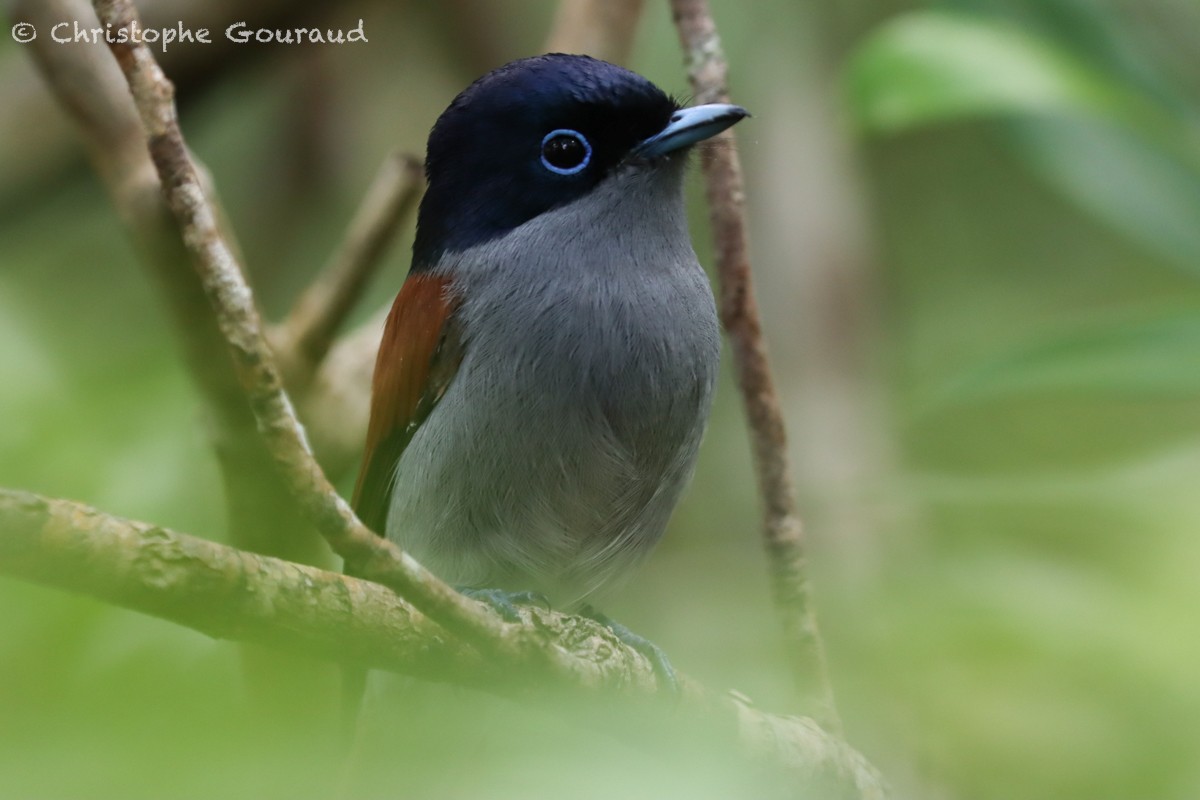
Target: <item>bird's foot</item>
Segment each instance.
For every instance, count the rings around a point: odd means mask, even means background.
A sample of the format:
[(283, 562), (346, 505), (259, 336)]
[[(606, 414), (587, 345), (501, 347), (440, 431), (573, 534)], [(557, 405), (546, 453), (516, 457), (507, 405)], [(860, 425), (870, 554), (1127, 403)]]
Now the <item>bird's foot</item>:
[(579, 614), (609, 628), (618, 639), (642, 655), (649, 661), (661, 688), (670, 696), (677, 697), (682, 693), (679, 677), (666, 654), (660, 647), (589, 605), (583, 605)]
[(506, 622), (515, 623), (522, 621), (517, 606), (539, 606), (547, 609), (551, 608), (549, 601), (542, 593), (531, 591), (510, 591), (492, 588), (458, 587), (458, 591), (462, 594), (486, 605), (492, 609)]

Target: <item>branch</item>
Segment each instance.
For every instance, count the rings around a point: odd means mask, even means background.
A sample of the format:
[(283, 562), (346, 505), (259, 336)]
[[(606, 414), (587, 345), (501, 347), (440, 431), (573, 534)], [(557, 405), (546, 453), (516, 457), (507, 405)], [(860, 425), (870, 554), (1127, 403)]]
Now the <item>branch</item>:
[(111, 516), (86, 505), (0, 488), (0, 573), (77, 593), (183, 625), (217, 639), (258, 642), (325, 659), (347, 658), (377, 666), (400, 667), (420, 677), (435, 678), (445, 669), (460, 663), (467, 669), (481, 669), (478, 654), (446, 637), (442, 630), (383, 587), (316, 568), (254, 554), (152, 525)]
[(627, 63), (633, 44), (637, 27), (645, 0), (563, 0), (558, 7), (551, 32), (544, 47), (546, 51), (588, 55), (617, 64)]
[[(174, 622), (216, 638), (262, 644), (332, 661), (354, 661), (373, 668), (470, 687), (517, 698), (544, 684), (547, 674), (504, 670), (456, 640), (406, 602), (378, 584), (237, 549), (156, 526), (115, 517), (81, 504), (0, 488), (0, 573), (72, 591)], [(662, 703), (651, 667), (643, 655), (619, 641), (608, 628), (591, 620), (528, 607), (526, 625), (537, 628), (577, 660), (591, 662), (603, 679), (587, 688), (604, 691), (596, 698), (606, 705), (615, 699), (657, 711), (663, 721), (702, 724), (734, 741), (748, 757), (788, 771), (793, 779), (852, 791), (856, 798), (883, 798), (886, 793), (880, 777), (861, 755), (808, 719), (773, 715), (755, 709), (744, 698), (712, 693), (684, 675), (678, 708)], [(605, 715), (606, 723), (618, 737), (634, 738), (645, 715)]]
[[(742, 173), (731, 129), (716, 139), (702, 162), (717, 260), (721, 318), (733, 346), (737, 380), (750, 427), (755, 467), (764, 508), (764, 538), (770, 566), (773, 594), (805, 707), (835, 729), (840, 726), (806, 569), (803, 526), (796, 509), (795, 492), (787, 453), (785, 425), (769, 365), (750, 269)], [(727, 67), (707, 0), (671, 0), (671, 6), (688, 66), (689, 78), (698, 103), (729, 102)]]
[(289, 378), (288, 385), (304, 388), (327, 355), (337, 334), (378, 268), (399, 226), (413, 211), (423, 186), (422, 162), (411, 156), (393, 152), (385, 161), (351, 222), (341, 245), (317, 280), (305, 291), (274, 337), (275, 349)]

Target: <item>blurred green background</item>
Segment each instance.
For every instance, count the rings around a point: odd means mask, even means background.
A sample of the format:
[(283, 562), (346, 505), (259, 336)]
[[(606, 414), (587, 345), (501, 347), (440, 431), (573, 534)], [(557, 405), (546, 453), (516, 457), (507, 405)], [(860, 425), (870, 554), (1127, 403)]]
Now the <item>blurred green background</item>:
[[(1200, 413), (1200, 7), (1189, 0), (849, 0), (827, 3), (713, 0), (737, 99), (756, 115), (737, 129), (747, 180), (758, 288), (791, 432), (821, 617), (848, 737), (882, 768), (902, 798), (1200, 798), (1200, 644), (1195, 616), (1200, 609)], [(219, 539), (225, 526), (219, 479), (167, 319), (100, 188), (17, 43), (0, 44), (0, 338), (0, 484), (85, 501), (112, 512)], [(319, 49), (249, 46), (233, 67), (195, 66), (181, 85), (184, 131), (221, 189), (264, 308), (277, 319), (324, 261), (387, 150), (421, 152), (428, 127), (451, 97), (482, 70), (541, 50), (555, 2), (378, 2), (293, 10), (295, 24), (350, 27), (362, 16), (371, 43)], [(283, 711), (247, 697), (236, 648), (146, 617), (5, 578), (0, 594), (0, 797), (330, 797), (342, 780), (330, 736), (309, 707)], [(648, 734), (645, 748), (619, 743), (560, 712), (502, 704), (465, 692), (411, 685), (401, 707), (373, 715), (375, 731), (347, 797), (762, 797), (779, 786), (666, 735)], [(737, 687), (767, 709), (793, 710), (765, 581), (755, 493), (737, 395), (726, 374), (694, 484), (652, 561), (605, 610), (665, 647), (680, 668), (715, 687)], [(666, 3), (650, 0), (630, 65), (670, 91), (688, 93)], [(407, 267), (408, 230), (357, 316), (364, 318), (392, 296)], [(712, 260), (697, 180), (692, 185), (694, 239), (704, 262)], [(327, 711), (333, 679), (310, 705)], [(165, 20), (189, 19), (163, 2)]]

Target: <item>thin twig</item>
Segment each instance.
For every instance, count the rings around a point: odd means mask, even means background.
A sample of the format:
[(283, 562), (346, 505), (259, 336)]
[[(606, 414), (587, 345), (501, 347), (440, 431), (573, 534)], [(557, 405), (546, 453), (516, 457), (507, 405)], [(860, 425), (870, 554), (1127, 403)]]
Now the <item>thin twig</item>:
[[(0, 488), (0, 573), (84, 594), (197, 630), (213, 637), (272, 646), (316, 658), (338, 661), (352, 660), (374, 668), (481, 689), (515, 698), (543, 684), (544, 674), (506, 671), (442, 631), (405, 601), (375, 583), (240, 550), (159, 527), (116, 517), (78, 503)], [(785, 770), (804, 784), (834, 787), (837, 795), (876, 800), (886, 793), (880, 776), (859, 753), (819, 728), (812, 720), (765, 713), (738, 696), (714, 693), (683, 675), (678, 707), (658, 703), (657, 684), (648, 660), (595, 621), (533, 607), (521, 611), (560, 648), (571, 652), (578, 662), (592, 664), (592, 681), (565, 683), (568, 688), (593, 690), (602, 704), (620, 698), (658, 713), (663, 722), (705, 724), (731, 741), (747, 756)], [(607, 724), (617, 736), (632, 735), (646, 723), (646, 714), (609, 715)]]
[(545, 51), (588, 55), (617, 64), (627, 63), (632, 49), (637, 27), (644, 5), (644, 0), (562, 0), (558, 7), (551, 32), (545, 46)]
[(273, 339), (290, 387), (305, 386), (328, 353), (337, 334), (383, 260), (384, 255), (398, 228), (411, 214), (421, 193), (423, 178), (421, 162), (413, 156), (393, 152), (384, 162), (349, 226), (343, 241), (320, 276), (301, 296)]
[[(745, 213), (743, 177), (731, 130), (714, 140), (702, 163), (716, 253), (722, 323), (732, 343), (737, 377), (750, 428), (755, 467), (764, 508), (764, 534), (776, 607), (782, 619), (787, 645), (806, 710), (837, 730), (840, 726), (806, 571), (803, 525), (796, 509), (795, 492), (787, 453), (785, 425), (770, 368), (751, 276)], [(687, 63), (689, 78), (698, 103), (729, 102), (727, 67), (707, 0), (671, 0), (671, 7)]]

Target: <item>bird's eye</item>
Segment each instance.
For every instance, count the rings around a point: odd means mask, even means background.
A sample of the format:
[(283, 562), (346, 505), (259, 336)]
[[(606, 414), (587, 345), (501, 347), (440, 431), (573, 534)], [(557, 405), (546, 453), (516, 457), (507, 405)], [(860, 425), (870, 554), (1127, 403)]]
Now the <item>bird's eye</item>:
[(550, 132), (542, 139), (541, 154), (541, 161), (546, 168), (558, 174), (569, 175), (578, 173), (588, 165), (593, 150), (587, 139), (577, 131), (566, 129), (559, 129)]

